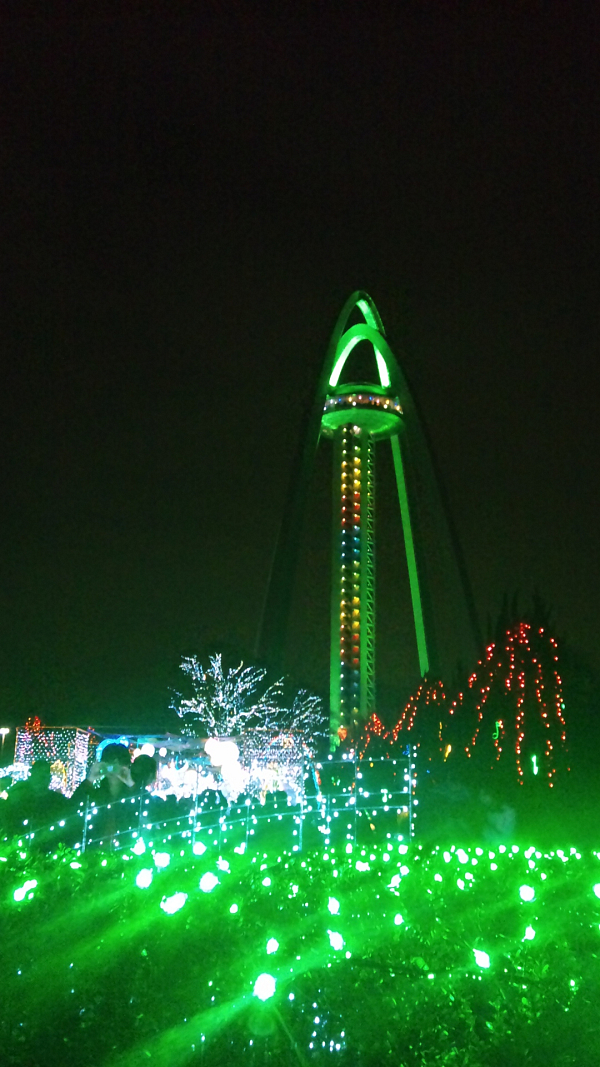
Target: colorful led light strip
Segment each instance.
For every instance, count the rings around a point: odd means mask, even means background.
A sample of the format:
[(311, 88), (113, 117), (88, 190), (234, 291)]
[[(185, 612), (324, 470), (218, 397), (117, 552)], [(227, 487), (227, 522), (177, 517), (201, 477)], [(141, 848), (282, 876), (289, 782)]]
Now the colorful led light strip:
[(355, 427), (345, 426), (336, 433), (336, 456), (339, 472), (338, 527), (334, 537), (334, 567), (339, 579), (334, 589), (332, 628), (332, 649), (337, 647), (337, 663), (332, 662), (332, 706), (339, 705), (340, 729), (344, 732), (360, 719), (367, 719), (373, 710), (375, 685), (374, 670), (374, 447), (369, 435), (356, 432)]

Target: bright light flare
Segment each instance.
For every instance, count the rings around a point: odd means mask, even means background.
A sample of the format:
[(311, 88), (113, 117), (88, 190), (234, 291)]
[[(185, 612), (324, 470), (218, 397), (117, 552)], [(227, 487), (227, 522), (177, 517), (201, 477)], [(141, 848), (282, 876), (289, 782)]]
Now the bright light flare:
[(219, 880), (213, 872), (206, 872), (201, 878), (199, 882), (199, 887), (203, 893), (210, 893), (219, 884)]
[(182, 892), (178, 892), (169, 897), (162, 900), (160, 906), (165, 913), (171, 915), (182, 909), (187, 900), (187, 894)]
[(13, 897), (16, 902), (21, 902), (29, 892), (38, 886), (37, 880), (33, 879), (25, 882), (23, 886), (14, 891)]
[(256, 979), (253, 991), (253, 995), (264, 1002), (274, 996), (276, 989), (276, 979), (271, 975), (267, 973), (261, 973)]
[(485, 951), (474, 949), (473, 952), (475, 957), (475, 961), (478, 966), (485, 969), (489, 968), (491, 964), (489, 955)]
[(327, 932), (329, 936), (330, 945), (334, 950), (339, 951), (343, 949), (345, 943), (343, 938), (341, 934), (334, 931), (328, 930)]

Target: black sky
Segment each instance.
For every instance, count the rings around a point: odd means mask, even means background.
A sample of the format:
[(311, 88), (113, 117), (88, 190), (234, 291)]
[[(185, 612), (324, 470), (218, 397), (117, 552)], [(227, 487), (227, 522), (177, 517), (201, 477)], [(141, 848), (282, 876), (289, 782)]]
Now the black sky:
[[(591, 4), (584, 18), (571, 5), (402, 5), (386, 16), (310, 5), (294, 19), (252, 13), (243, 6), (124, 5), (131, 14), (76, 14), (77, 5), (49, 5), (36, 17), (0, 16), (2, 452), (0, 715), (12, 724), (37, 711), (45, 721), (163, 726), (181, 654), (252, 647), (298, 434), (337, 314), (350, 291), (364, 287), (375, 299), (423, 411), (460, 535), (482, 623), (498, 613), (504, 592), (538, 589), (554, 611), (557, 633), (599, 671), (597, 543), (600, 483), (598, 404), (598, 12)], [(292, 667), (299, 681), (326, 689), (328, 518), (318, 501), (327, 492), (321, 471), (310, 518)], [(416, 668), (407, 621), (381, 631), (382, 686), (387, 693), (410, 687)]]

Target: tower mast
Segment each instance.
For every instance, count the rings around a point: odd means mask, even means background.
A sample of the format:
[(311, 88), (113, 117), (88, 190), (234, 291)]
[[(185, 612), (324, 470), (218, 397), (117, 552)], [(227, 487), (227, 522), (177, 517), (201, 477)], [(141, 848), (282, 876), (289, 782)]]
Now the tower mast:
[[(401, 377), (397, 363), (387, 343), (380, 318), (373, 302), (365, 293), (356, 293), (346, 305), (336, 326), (328, 355), (329, 374), (321, 418), (321, 434), (333, 439), (334, 453), (333, 476), (333, 536), (331, 614), (330, 715), (332, 749), (375, 711), (375, 443), (386, 438), (391, 440), (406, 552), (421, 674), (425, 675), (430, 667), (425, 633), (421, 597), (399, 436), (402, 430)], [(373, 346), (379, 381), (339, 384), (343, 369), (354, 347), (365, 339)], [(357, 308), (365, 322), (346, 329), (349, 316)]]
[[(420, 671), (423, 676), (429, 672), (429, 654), (425, 631), (421, 593), (405, 478), (401, 439), (404, 431), (404, 405), (414, 407), (405, 378), (387, 342), (381, 318), (371, 297), (363, 291), (357, 291), (346, 301), (332, 334), (295, 467), (273, 561), (256, 648), (258, 657), (267, 659), (273, 668), (282, 669), (285, 661), (285, 642), (307, 496), (320, 436), (332, 438), (334, 447), (330, 670), (330, 729), (332, 750), (375, 710), (375, 444), (387, 438), (391, 444), (402, 523)], [(340, 384), (341, 373), (354, 347), (364, 340), (373, 345), (378, 381)], [(363, 321), (348, 327), (348, 322), (358, 311)]]

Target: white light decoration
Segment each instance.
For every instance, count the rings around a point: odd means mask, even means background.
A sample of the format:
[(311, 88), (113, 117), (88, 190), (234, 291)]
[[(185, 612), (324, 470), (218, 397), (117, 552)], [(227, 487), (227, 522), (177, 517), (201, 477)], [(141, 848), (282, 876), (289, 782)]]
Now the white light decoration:
[(165, 913), (170, 915), (175, 913), (181, 909), (185, 904), (187, 900), (187, 894), (182, 892), (177, 892), (171, 896), (162, 900), (160, 906)]
[(263, 689), (267, 671), (262, 668), (244, 667), (243, 662), (233, 669), (224, 670), (221, 655), (210, 656), (210, 666), (205, 669), (195, 657), (184, 658), (180, 667), (190, 680), (194, 695), (188, 699), (181, 697), (173, 707), (186, 723), (188, 731), (193, 729), (197, 736), (226, 737), (243, 733), (250, 727), (259, 727), (272, 733), (286, 731), (304, 735), (312, 740), (325, 734), (325, 723), (320, 699), (301, 689), (296, 695), (291, 706), (285, 706), (283, 679)]
[(172, 794), (177, 800), (193, 798), (209, 790), (217, 791), (219, 789), (218, 776), (206, 768), (206, 762), (191, 754), (180, 753), (176, 756), (172, 754), (168, 760), (159, 761), (156, 784), (153, 793), (164, 799)]
[(270, 999), (276, 993), (276, 981), (275, 977), (267, 973), (261, 973), (256, 979), (253, 991), (253, 995), (262, 1001)]
[(212, 765), (219, 767), (232, 762), (237, 762), (239, 759), (239, 749), (235, 742), (228, 740), (221, 740), (218, 738), (209, 738), (205, 743), (205, 750), (211, 760)]
[(240, 752), (236, 743), (231, 740), (222, 740), (218, 738), (209, 738), (205, 744), (205, 750), (211, 761), (212, 766), (220, 769), (220, 775), (219, 788), (230, 803), (236, 801), (238, 796), (248, 787), (249, 775), (247, 769), (243, 768), (239, 761)]
[(21, 768), (13, 774), (13, 778), (26, 778), (33, 763), (38, 760), (47, 760), (50, 764), (52, 773), (50, 786), (53, 790), (62, 792), (65, 796), (70, 797), (78, 786), (86, 777), (90, 752), (90, 732), (77, 727), (54, 727), (50, 728), (43, 726), (39, 718), (29, 719), (25, 727), (16, 730), (15, 763)]
[(522, 885), (519, 890), (520, 897), (523, 901), (528, 902), (535, 900), (535, 892), (534, 888), (528, 885)]
[(135, 880), (137, 888), (146, 889), (151, 885), (153, 878), (153, 870), (146, 868), (139, 871)]
[(339, 951), (343, 949), (345, 944), (344, 940), (342, 936), (339, 932), (328, 930), (327, 932), (329, 937), (330, 945), (334, 950)]
[(166, 868), (170, 863), (171, 857), (169, 853), (165, 852), (154, 852), (154, 858), (155, 865), (159, 868)]
[[(305, 767), (311, 765), (311, 751), (304, 735), (299, 733), (286, 733), (263, 727), (255, 729), (246, 727), (241, 735), (230, 737), (220, 735), (203, 739), (189, 735), (170, 739), (158, 737), (114, 736), (103, 738), (95, 750), (98, 756), (107, 744), (124, 744), (142, 753), (153, 749), (158, 764), (156, 780), (152, 793), (165, 799), (169, 796), (195, 798), (210, 791), (223, 794), (229, 803), (234, 803), (241, 792), (264, 801), (268, 793), (280, 790), (286, 792), (290, 805), (297, 805), (304, 800)], [(24, 764), (21, 777), (26, 777), (28, 764)]]
[(178, 798), (196, 798), (210, 791), (222, 793), (230, 804), (235, 803), (240, 793), (246, 793), (264, 803), (268, 793), (278, 790), (285, 791), (290, 804), (300, 804), (304, 797), (305, 767), (310, 764), (310, 755), (303, 736), (294, 734), (283, 734), (263, 729), (246, 729), (244, 733), (236, 737), (210, 737), (205, 741), (190, 737), (180, 739), (168, 749), (165, 745), (158, 749), (159, 756), (156, 782), (152, 793), (165, 799), (171, 794)]
[(338, 900), (333, 897), (329, 897), (328, 905), (328, 909), (331, 914), (334, 915), (338, 914), (340, 909), (340, 904)]
[(274, 938), (270, 938), (267, 942), (266, 946), (266, 950), (267, 954), (273, 954), (278, 951), (279, 946), (279, 942)]
[(38, 882), (34, 879), (25, 881), (23, 886), (14, 891), (13, 896), (14, 900), (17, 902), (24, 900), (25, 896), (38, 886)]
[(303, 736), (291, 733), (276, 733), (264, 730), (248, 730), (240, 739), (240, 762), (248, 772), (249, 780), (245, 791), (265, 802), (267, 793), (281, 791), (287, 793), (288, 803), (296, 805), (304, 799), (305, 785), (304, 776), (306, 763), (311, 760)]
[(210, 893), (219, 883), (219, 879), (211, 872), (206, 872), (201, 878), (199, 882), (199, 887), (203, 893)]
[(484, 969), (489, 968), (491, 964), (489, 955), (485, 951), (474, 949), (473, 952), (475, 957), (475, 961), (478, 966)]

